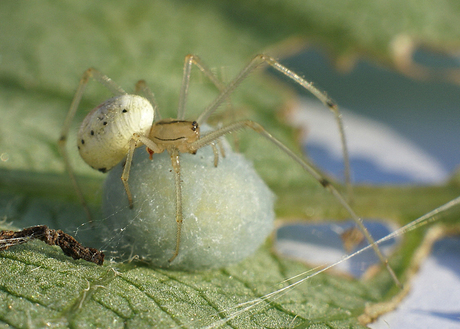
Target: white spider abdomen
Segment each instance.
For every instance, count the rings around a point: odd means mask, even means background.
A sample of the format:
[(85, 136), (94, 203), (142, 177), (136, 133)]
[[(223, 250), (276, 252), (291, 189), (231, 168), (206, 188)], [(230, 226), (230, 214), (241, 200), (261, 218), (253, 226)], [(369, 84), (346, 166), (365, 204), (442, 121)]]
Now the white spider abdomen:
[(105, 173), (121, 161), (127, 155), (130, 141), (135, 133), (136, 134), (147, 136), (154, 120), (154, 110), (150, 102), (146, 99), (137, 95), (130, 95), (129, 94), (114, 97), (106, 101), (91, 111), (85, 118), (79, 130), (77, 143), (80, 154), (84, 161), (93, 168)]

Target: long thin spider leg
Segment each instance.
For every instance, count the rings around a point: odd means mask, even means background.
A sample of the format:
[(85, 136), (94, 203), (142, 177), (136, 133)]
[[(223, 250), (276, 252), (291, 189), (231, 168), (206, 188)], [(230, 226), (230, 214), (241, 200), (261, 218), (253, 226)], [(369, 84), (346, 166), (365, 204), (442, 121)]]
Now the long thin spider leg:
[(74, 97), (67, 115), (61, 130), (60, 139), (59, 137), (58, 145), (59, 149), (64, 161), (65, 166), (78, 197), (90, 221), (92, 221), (91, 217), (91, 213), (84, 197), (81, 189), (75, 177), (66, 148), (67, 138), (70, 128), (71, 123), (75, 115), (82, 97), (90, 78), (92, 75), (92, 69), (88, 69), (83, 75), (76, 93)]
[(74, 118), (83, 95), (90, 78), (94, 79), (105, 86), (110, 91), (115, 95), (121, 95), (127, 93), (108, 77), (92, 67), (84, 72), (72, 102), (61, 130), (60, 136), (58, 142), (59, 149), (64, 161), (65, 166), (78, 197), (90, 221), (91, 221), (91, 213), (88, 206), (81, 189), (76, 179), (66, 148), (67, 139), (73, 118)]
[[(199, 57), (195, 55), (190, 54), (185, 57), (183, 73), (183, 79), (182, 81), (179, 99), (177, 119), (181, 120), (185, 119), (186, 108), (186, 104), (190, 82), (191, 73), (192, 65), (195, 65), (214, 85), (218, 88), (220, 92), (224, 92), (225, 86), (214, 74), (211, 69), (206, 66)], [(229, 108), (233, 107), (229, 98), (227, 98)]]
[(176, 244), (175, 251), (173, 255), (169, 260), (170, 263), (176, 258), (179, 252), (182, 224), (183, 219), (182, 208), (182, 194), (181, 189), (180, 168), (180, 164), (179, 153), (177, 149), (172, 149), (170, 153), (174, 173), (175, 183), (176, 205), (176, 221), (177, 225), (176, 240)]
[(218, 165), (219, 155), (217, 147), (215, 142), (213, 142), (212, 144), (211, 142), (212, 151), (213, 149), (214, 159), (214, 167), (217, 167)]
[(129, 143), (129, 147), (124, 165), (123, 170), (121, 177), (122, 182), (124, 186), (128, 199), (129, 204), (129, 208), (132, 209), (133, 207), (133, 199), (132, 194), (129, 187), (128, 181), (135, 149), (139, 146), (143, 144), (147, 146), (154, 153), (161, 153), (163, 150), (159, 148), (156, 144), (147, 137), (136, 134), (134, 134)]
[(312, 83), (307, 81), (272, 58), (271, 57), (262, 55), (264, 61), (277, 70), (287, 76), (312, 93), (316, 97), (333, 112), (338, 127), (341, 140), (342, 153), (344, 161), (344, 170), (347, 193), (350, 200), (352, 197), (352, 191), (349, 156), (346, 140), (342, 116), (337, 104), (334, 102), (323, 92), (314, 87)]
[(185, 58), (184, 66), (183, 71), (183, 77), (180, 91), (179, 98), (177, 117), (178, 120), (183, 120), (185, 117), (185, 106), (188, 94), (189, 86), (190, 82), (191, 72), (193, 61), (193, 55), (187, 55)]
[(124, 165), (123, 170), (121, 177), (122, 182), (124, 186), (128, 199), (129, 204), (129, 208), (133, 209), (133, 200), (131, 192), (128, 183), (131, 166), (134, 152), (136, 148), (137, 144), (136, 140), (133, 137), (130, 141), (130, 143), (128, 151)]
[(155, 121), (161, 120), (161, 114), (158, 107), (154, 94), (148, 86), (145, 80), (140, 80), (136, 83), (135, 88), (135, 93), (137, 94), (141, 92), (143, 93), (145, 97), (149, 100), (153, 107), (154, 111), (154, 115)]
[(263, 64), (267, 64), (293, 80), (315, 96), (333, 112), (337, 123), (340, 135), (344, 162), (344, 166), (345, 180), (347, 189), (347, 193), (350, 199), (352, 195), (350, 172), (349, 158), (342, 117), (337, 105), (324, 93), (319, 90), (311, 83), (301, 77), (281, 64), (273, 58), (263, 54), (259, 54), (254, 57), (245, 68), (243, 68), (240, 72), (227, 86), (221, 93), (201, 114), (196, 121), (200, 124), (206, 122), (210, 115), (217, 110), (222, 103), (241, 83), (246, 77), (258, 67)]
[(307, 161), (296, 154), (268, 132), (259, 124), (249, 120), (244, 121), (239, 121), (216, 130), (205, 135), (198, 140), (190, 144), (190, 150), (193, 151), (198, 149), (213, 142), (224, 135), (245, 128), (249, 128), (258, 133), (277, 146), (281, 150), (300, 165), (326, 189), (332, 194), (347, 211), (363, 233), (367, 240), (374, 250), (380, 260), (386, 267), (396, 284), (400, 287), (402, 286), (394, 272), (389, 265), (388, 261), (377, 246), (374, 240), (364, 225), (362, 220), (353, 210), (339, 191), (324, 177), (317, 171)]

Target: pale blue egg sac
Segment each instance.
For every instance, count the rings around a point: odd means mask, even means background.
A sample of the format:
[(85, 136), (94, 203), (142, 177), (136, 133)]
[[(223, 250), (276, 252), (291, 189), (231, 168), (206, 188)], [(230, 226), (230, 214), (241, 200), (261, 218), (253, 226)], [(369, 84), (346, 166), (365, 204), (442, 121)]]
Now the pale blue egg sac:
[(144, 147), (136, 149), (129, 179), (129, 185), (133, 194), (134, 208), (129, 210), (126, 192), (120, 179), (123, 163), (116, 166), (109, 174), (104, 186), (103, 209), (105, 220), (103, 234), (109, 241), (108, 251), (115, 255), (115, 259), (125, 261), (133, 257), (138, 257), (153, 267), (157, 267), (191, 271), (222, 267), (242, 260), (252, 254), (262, 244), (273, 229), (275, 196), (255, 171), (251, 163), (241, 154), (232, 151), (225, 145), (225, 157), (220, 156), (218, 166), (214, 167), (214, 154), (210, 145), (198, 150), (196, 154), (180, 154), (183, 210), (183, 221), (179, 254), (172, 262), (168, 261), (174, 253), (176, 244), (176, 203), (173, 171), (169, 153), (154, 154), (151, 161)]

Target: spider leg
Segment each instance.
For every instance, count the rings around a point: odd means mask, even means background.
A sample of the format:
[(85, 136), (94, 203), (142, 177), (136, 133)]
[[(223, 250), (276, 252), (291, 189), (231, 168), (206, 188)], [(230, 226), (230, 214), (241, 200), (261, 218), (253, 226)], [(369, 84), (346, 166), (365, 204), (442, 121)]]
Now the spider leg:
[(212, 142), (211, 145), (213, 151), (214, 159), (214, 167), (217, 167), (218, 165), (219, 153), (217, 152), (219, 152), (216, 145), (216, 142)]
[(210, 143), (210, 145), (212, 149), (214, 157), (214, 162), (213, 160), (214, 167), (217, 167), (218, 166), (219, 158), (219, 152), (222, 157), (225, 158), (225, 149), (224, 147), (221, 139), (217, 139), (217, 140)]
[[(185, 57), (183, 73), (183, 79), (182, 81), (179, 99), (177, 119), (181, 120), (185, 120), (186, 104), (190, 82), (191, 73), (192, 65), (194, 65), (216, 86), (221, 93), (225, 90), (225, 86), (215, 75), (202, 61), (199, 57), (195, 55), (190, 54)], [(227, 98), (228, 106), (230, 108), (232, 108), (230, 98)]]
[(149, 101), (152, 105), (154, 109), (154, 115), (155, 121), (161, 120), (161, 116), (154, 94), (148, 86), (145, 81), (146, 80), (140, 80), (136, 83), (135, 88), (135, 92), (136, 94), (143, 93), (143, 94)]
[(229, 95), (239, 86), (244, 79), (257, 68), (263, 64), (269, 65), (278, 71), (291, 79), (303, 87), (317, 98), (333, 112), (337, 123), (340, 135), (344, 162), (344, 169), (348, 198), (352, 199), (352, 190), (350, 172), (349, 158), (342, 117), (338, 107), (327, 95), (319, 90), (310, 82), (304, 79), (271, 57), (263, 54), (259, 54), (254, 57), (227, 86), (218, 96), (201, 114), (196, 121), (200, 124), (204, 123), (212, 113), (216, 111), (225, 99), (228, 99)]
[(175, 251), (173, 255), (169, 260), (170, 263), (176, 258), (179, 252), (181, 235), (182, 224), (183, 220), (182, 207), (182, 194), (181, 189), (180, 168), (180, 164), (179, 153), (177, 149), (168, 150), (170, 155), (174, 173), (175, 183), (176, 205), (176, 221), (177, 225), (176, 240), (176, 244)]
[(124, 165), (123, 170), (121, 177), (122, 182), (124, 186), (128, 199), (129, 204), (129, 208), (132, 209), (133, 207), (133, 201), (132, 194), (128, 185), (129, 175), (131, 167), (135, 149), (142, 143), (148, 147), (154, 153), (161, 153), (163, 150), (159, 148), (156, 144), (147, 137), (136, 134), (134, 134), (129, 143), (129, 147)]
[(362, 220), (354, 211), (339, 191), (307, 161), (295, 153), (268, 132), (259, 124), (253, 121), (247, 120), (233, 123), (204, 135), (203, 137), (190, 144), (190, 151), (193, 151), (211, 143), (215, 142), (215, 140), (229, 133), (245, 128), (249, 128), (261, 135), (276, 146), (287, 155), (296, 162), (315, 179), (327, 190), (332, 194), (347, 211), (363, 233), (365, 237), (376, 253), (380, 260), (386, 267), (396, 284), (400, 287), (402, 286), (391, 267), (389, 265), (388, 261), (379, 249), (371, 235), (364, 225)]
[(222, 157), (225, 158), (226, 156), (224, 147), (221, 139), (219, 139), (218, 138), (217, 143), (218, 146)]
[(133, 157), (133, 155), (137, 145), (137, 142), (135, 138), (130, 139), (130, 143), (128, 151), (125, 162), (123, 167), (123, 171), (121, 177), (122, 182), (124, 186), (128, 199), (129, 204), (129, 208), (132, 209), (133, 207), (133, 200), (131, 192), (128, 184), (129, 176), (130, 171)]
[(92, 78), (103, 85), (115, 95), (122, 95), (127, 93), (108, 77), (100, 72), (93, 68), (90, 68), (85, 71), (81, 79), (77, 90), (75, 94), (69, 110), (61, 130), (60, 136), (58, 142), (59, 149), (64, 161), (65, 166), (78, 197), (90, 221), (91, 221), (91, 213), (88, 206), (81, 189), (76, 179), (66, 148), (67, 140), (72, 121), (78, 109), (80, 102), (90, 78)]

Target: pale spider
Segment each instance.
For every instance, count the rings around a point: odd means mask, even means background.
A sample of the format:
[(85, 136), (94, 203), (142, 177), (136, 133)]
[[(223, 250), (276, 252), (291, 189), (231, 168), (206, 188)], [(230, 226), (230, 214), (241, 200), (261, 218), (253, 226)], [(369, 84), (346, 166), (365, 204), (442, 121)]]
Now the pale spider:
[[(125, 188), (130, 207), (134, 206), (128, 183), (130, 169), (134, 150), (144, 144), (150, 154), (167, 151), (170, 155), (175, 181), (177, 234), (175, 251), (169, 261), (173, 261), (179, 253), (182, 221), (182, 201), (180, 171), (180, 153), (196, 154), (197, 150), (207, 145), (212, 145), (214, 152), (214, 163), (217, 167), (218, 153), (216, 146), (222, 136), (243, 128), (249, 128), (266, 138), (299, 164), (339, 201), (352, 217), (398, 285), (400, 285), (393, 271), (359, 218), (339, 191), (305, 159), (297, 155), (257, 123), (249, 120), (239, 121), (224, 126), (200, 136), (200, 126), (226, 101), (237, 86), (253, 71), (262, 64), (267, 64), (296, 82), (314, 95), (334, 113), (339, 128), (344, 156), (346, 183), (350, 187), (348, 155), (341, 115), (336, 104), (324, 93), (320, 91), (310, 83), (271, 57), (262, 54), (254, 57), (228, 85), (224, 86), (196, 55), (186, 55), (183, 73), (183, 79), (179, 99), (177, 119), (161, 119), (153, 94), (144, 81), (140, 80), (136, 85), (136, 93), (142, 92), (145, 97), (127, 93), (107, 76), (91, 67), (84, 73), (64, 123), (59, 141), (59, 146), (64, 158), (65, 164), (81, 201), (89, 216), (89, 211), (74, 175), (65, 147), (70, 127), (89, 79), (93, 78), (111, 91), (114, 96), (92, 110), (83, 121), (77, 136), (78, 149), (83, 160), (93, 168), (105, 173), (125, 158), (125, 163), (121, 178)], [(185, 120), (185, 106), (189, 87), (192, 65), (197, 66), (212, 82), (221, 91), (217, 97), (199, 116), (194, 122)]]

